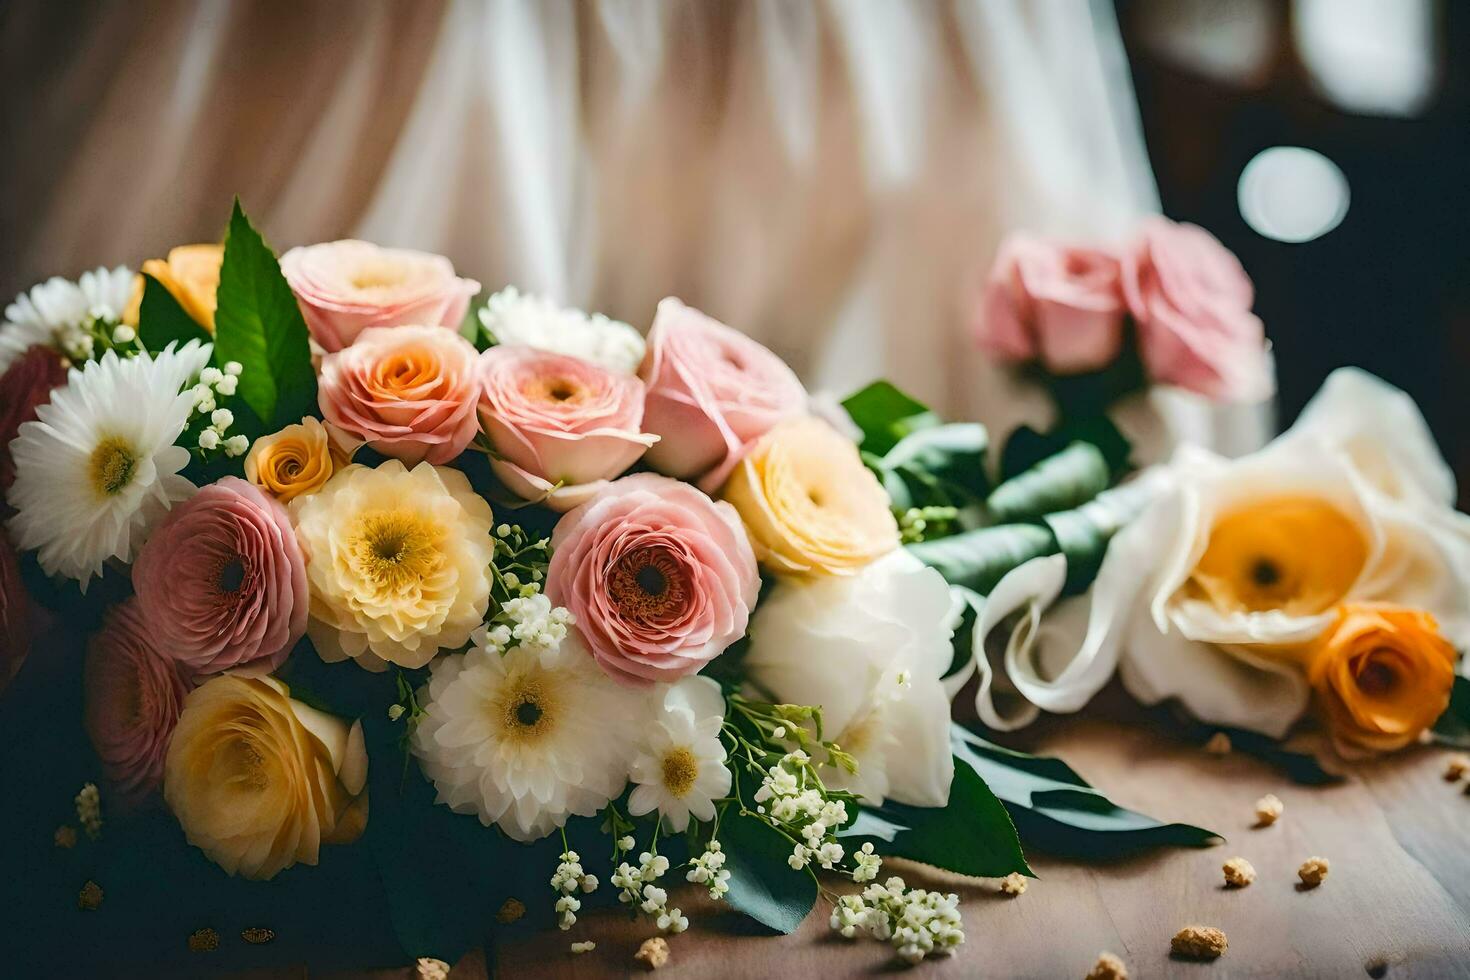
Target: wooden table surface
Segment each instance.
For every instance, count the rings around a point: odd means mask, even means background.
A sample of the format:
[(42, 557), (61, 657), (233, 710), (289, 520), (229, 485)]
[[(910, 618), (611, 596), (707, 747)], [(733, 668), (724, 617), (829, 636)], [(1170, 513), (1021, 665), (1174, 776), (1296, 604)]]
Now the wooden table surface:
[[(904, 877), (960, 892), (967, 939), (956, 958), (925, 961), (919, 973), (957, 977), (1082, 978), (1103, 949), (1119, 954), (1136, 977), (1470, 977), (1470, 796), (1442, 779), (1447, 751), (1423, 747), (1354, 768), (1345, 782), (1325, 787), (1298, 787), (1265, 762), (1240, 754), (1214, 757), (1156, 727), (1084, 715), (1049, 721), (1025, 738), (1026, 749), (1060, 756), (1118, 801), (1156, 816), (1210, 827), (1228, 837), (1226, 844), (1204, 849), (1162, 849), (1107, 863), (1082, 863), (1031, 853), (1038, 880), (1016, 899), (1001, 895), (993, 881), (972, 881), (906, 865)], [(671, 939), (672, 960), (659, 974), (662, 978), (817, 977), (881, 974), (903, 969), (887, 947), (866, 939), (848, 942), (830, 933), (824, 904), (793, 937), (753, 936), (740, 918), (686, 886), (676, 897), (692, 919), (689, 932)], [(572, 933), (539, 934), (464, 958), (451, 977), (612, 977), (643, 973), (631, 956), (652, 928), (611, 910), (585, 915)], [(1230, 939), (1226, 956), (1210, 964), (1170, 959), (1169, 939), (1188, 923), (1220, 927)], [(1225, 890), (1220, 865), (1233, 855), (1250, 859), (1259, 877), (1246, 889)], [(1314, 854), (1331, 860), (1330, 877), (1315, 891), (1297, 888), (1296, 867)], [(1269, 828), (1254, 829), (1253, 801), (1271, 791), (1286, 803), (1282, 819)], [(571, 939), (597, 941), (596, 951), (578, 956), (568, 951)], [(247, 975), (253, 978), (350, 975), (303, 971)], [(412, 976), (412, 969), (367, 974), (375, 980)]]

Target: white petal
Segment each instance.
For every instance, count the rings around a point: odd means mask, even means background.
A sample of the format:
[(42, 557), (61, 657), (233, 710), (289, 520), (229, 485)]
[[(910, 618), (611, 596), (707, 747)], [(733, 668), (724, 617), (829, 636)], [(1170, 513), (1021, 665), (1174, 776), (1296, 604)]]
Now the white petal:
[(936, 681), (916, 680), (903, 700), (884, 707), (884, 721), (893, 736), (886, 767), (889, 782), (888, 797), (908, 805), (928, 807), (941, 807), (947, 804), (954, 771), (949, 739), (950, 726), (949, 701), (941, 685)]

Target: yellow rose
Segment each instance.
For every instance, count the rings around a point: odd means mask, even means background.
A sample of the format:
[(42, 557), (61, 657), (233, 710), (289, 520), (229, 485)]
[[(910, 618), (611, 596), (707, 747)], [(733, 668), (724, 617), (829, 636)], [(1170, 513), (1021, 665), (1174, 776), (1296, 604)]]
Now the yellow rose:
[(187, 696), (167, 753), (164, 777), (164, 796), (189, 840), (229, 874), (264, 880), (297, 863), (316, 865), (321, 844), (350, 843), (360, 837), (367, 821), (367, 759), (360, 723), (351, 725), (290, 698), (287, 687), (273, 678), (225, 674), (213, 677)]
[(887, 496), (875, 476), (862, 463), (856, 446), (826, 423), (808, 416), (781, 422), (760, 439), (733, 472), (723, 487), (722, 497), (736, 508), (747, 527), (758, 559), (776, 572), (790, 574), (850, 574), (899, 546), (899, 533)]
[[(170, 250), (166, 260), (150, 259), (143, 263), (141, 272), (153, 277), (170, 292), (189, 316), (211, 333), (214, 333), (214, 321), (217, 304), (216, 296), (224, 250), (220, 244), (197, 244), (176, 247)], [(122, 321), (137, 326), (144, 287), (143, 275), (135, 278), (131, 300)]]
[(317, 493), (297, 498), (291, 506), (298, 541), (306, 556), (311, 615), (307, 631), (322, 659), (330, 662), (353, 658), (367, 670), (382, 671), (390, 662), (410, 669), (425, 666), (439, 650), (464, 646), (487, 612), (491, 582), (488, 570), (494, 553), (493, 516), (490, 505), (474, 492), (463, 472), (422, 462), (411, 470), (395, 459), (374, 468), (353, 464), (341, 470)]
[(1308, 677), (1336, 746), (1346, 756), (1399, 749), (1413, 741), (1445, 711), (1454, 680), (1455, 649), (1441, 635), (1434, 617), (1423, 611), (1379, 604), (1348, 604), (1340, 608), (1336, 624), (1305, 649)]
[(247, 479), (285, 503), (299, 496), (314, 493), (321, 489), (334, 474), (349, 462), (349, 456), (334, 443), (325, 425), (315, 417), (305, 417), (300, 424), (288, 425), (272, 435), (260, 437), (254, 443), (244, 463), (244, 471)]

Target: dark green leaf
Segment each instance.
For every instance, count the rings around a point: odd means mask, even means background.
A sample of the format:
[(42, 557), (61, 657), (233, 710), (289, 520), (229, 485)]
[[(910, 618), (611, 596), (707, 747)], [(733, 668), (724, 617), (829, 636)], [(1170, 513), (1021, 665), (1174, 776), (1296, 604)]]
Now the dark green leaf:
[(239, 381), (238, 391), (269, 432), (297, 421), (313, 410), (316, 403), (316, 377), (311, 363), (307, 329), (295, 299), (282, 273), (275, 255), (252, 226), (236, 201), (225, 241), (225, 249), (217, 297), (215, 357), (220, 364), (237, 360), (244, 369)]
[(940, 419), (924, 405), (905, 394), (888, 382), (878, 380), (849, 397), (841, 404), (863, 434), (861, 449), (877, 456), (885, 455), (910, 433), (941, 424)]
[(963, 586), (983, 595), (988, 594), (1006, 573), (1032, 558), (1055, 553), (1058, 546), (1049, 528), (1037, 525), (1017, 524), (976, 529), (951, 536), (907, 545), (908, 550), (926, 564), (938, 570), (950, 584)]
[(879, 476), (895, 507), (953, 506), (962, 508), (981, 501), (989, 486), (984, 466), (988, 442), (987, 432), (982, 425), (962, 423), (925, 428), (906, 436), (881, 457), (864, 452), (864, 461)]
[(1087, 858), (1109, 857), (1141, 848), (1164, 845), (1207, 846), (1222, 840), (1214, 832), (1184, 824), (1163, 822), (1112, 803), (1060, 760), (1030, 755), (993, 744), (956, 724), (952, 728), (952, 744), (957, 758), (967, 761), (1007, 808), (1027, 846), (1035, 846), (1061, 854)]
[(138, 334), (144, 345), (150, 351), (161, 351), (172, 341), (181, 346), (194, 338), (208, 343), (211, 339), (210, 334), (187, 313), (165, 286), (152, 276), (145, 273), (143, 296), (139, 311)]
[(1470, 679), (1458, 675), (1454, 681), (1449, 705), (1433, 728), (1434, 737), (1439, 743), (1460, 748), (1470, 748)]
[(1113, 478), (1119, 478), (1130, 469), (1131, 443), (1105, 414), (1067, 418), (1045, 435), (1027, 426), (1020, 426), (1009, 435), (1001, 455), (1000, 478), (1008, 479), (1034, 466), (1046, 458), (1056, 454), (1075, 442), (1087, 442), (1097, 447), (1108, 462)]
[(872, 839), (883, 854), (905, 858), (974, 877), (1001, 877), (1016, 871), (1031, 876), (1014, 824), (1001, 802), (965, 759), (956, 758), (948, 805), (940, 808), (924, 808), (888, 803), (874, 811), (867, 809), (842, 836)]
[(789, 934), (797, 928), (814, 906), (818, 892), (816, 881), (807, 871), (794, 870), (786, 863), (793, 850), (793, 844), (778, 832), (754, 817), (741, 815), (732, 807), (721, 822), (719, 834), (726, 858), (725, 867), (731, 872), (726, 900), (732, 907), (776, 932)]
[(1111, 476), (1107, 461), (1097, 447), (1088, 442), (1074, 442), (1066, 448), (1003, 483), (992, 492), (986, 502), (992, 520), (998, 524), (1037, 520), (1046, 515), (1076, 507), (1092, 499), (1109, 485)]

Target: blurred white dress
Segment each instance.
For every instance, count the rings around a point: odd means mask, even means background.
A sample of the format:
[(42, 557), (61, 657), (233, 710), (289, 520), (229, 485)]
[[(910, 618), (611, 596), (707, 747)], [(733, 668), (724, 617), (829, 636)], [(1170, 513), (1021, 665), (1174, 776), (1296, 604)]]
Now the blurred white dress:
[[(1044, 397), (1008, 382), (972, 349), (965, 307), (999, 240), (1014, 227), (1103, 241), (1126, 235), (1140, 213), (1158, 209), (1112, 6), (1086, 0), (586, 0), (450, 0), (446, 3), (252, 3), (223, 0), (95, 1), (50, 63), (40, 37), (55, 8), (19, 0), (3, 14), (7, 49), (44, 110), (26, 122), (16, 193), (19, 288), (44, 275), (161, 254), (173, 243), (216, 238), (236, 192), (277, 247), (349, 235), (440, 252), (492, 289), (510, 283), (647, 327), (658, 298), (672, 293), (756, 337), (792, 363), (812, 387), (840, 392), (882, 375), (945, 411), (1009, 429), (1018, 418), (1045, 419)], [(43, 50), (14, 40), (27, 32)]]

